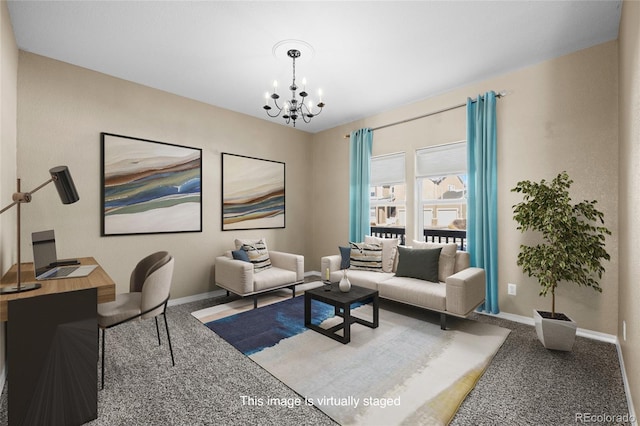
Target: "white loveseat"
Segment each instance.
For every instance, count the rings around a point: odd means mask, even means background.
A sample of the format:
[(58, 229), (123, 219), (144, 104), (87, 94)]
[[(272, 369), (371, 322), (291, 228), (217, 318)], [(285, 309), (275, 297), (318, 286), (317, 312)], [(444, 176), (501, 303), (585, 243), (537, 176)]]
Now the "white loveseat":
[[(441, 328), (446, 329), (446, 316), (466, 317), (485, 301), (485, 269), (470, 266), (470, 257), (468, 252), (458, 251), (455, 244), (450, 245), (434, 244), (414, 242), (424, 248), (433, 248), (442, 247), (438, 274), (439, 282), (432, 282), (421, 279), (404, 276), (397, 276), (396, 271), (398, 266), (399, 256), (394, 255), (393, 265), (387, 268), (387, 272), (356, 269), (347, 269), (347, 276), (350, 282), (355, 285), (379, 290), (379, 297), (435, 311), (441, 314), (440, 318)], [(342, 260), (341, 254), (321, 257), (321, 269), (324, 279), (328, 270), (331, 282), (339, 281), (342, 276), (341, 264)]]
[[(215, 281), (216, 285), (242, 297), (253, 296), (254, 300), (254, 308), (257, 307), (257, 298), (259, 294), (283, 288), (290, 288), (295, 297), (295, 286), (304, 281), (304, 256), (277, 251), (267, 250), (265, 242), (263, 256), (265, 252), (268, 259), (269, 266), (260, 268), (254, 257), (250, 260), (238, 260), (234, 258), (231, 250), (226, 252), (224, 256), (218, 256), (215, 260)], [(261, 240), (236, 240), (236, 250), (241, 250), (244, 242), (250, 245), (261, 242)]]

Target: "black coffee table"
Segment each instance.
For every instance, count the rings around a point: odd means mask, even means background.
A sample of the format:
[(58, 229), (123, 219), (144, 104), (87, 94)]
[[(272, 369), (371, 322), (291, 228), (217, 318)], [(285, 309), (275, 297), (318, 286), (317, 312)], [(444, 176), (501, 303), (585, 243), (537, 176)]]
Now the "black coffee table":
[[(310, 329), (318, 332), (344, 344), (350, 343), (350, 327), (352, 323), (358, 323), (371, 328), (377, 328), (379, 321), (379, 309), (378, 291), (352, 285), (349, 292), (344, 293), (339, 290), (337, 283), (333, 283), (330, 292), (321, 287), (305, 291), (305, 326)], [(343, 322), (330, 328), (325, 329), (311, 322), (311, 305), (313, 299), (333, 306), (335, 311), (335, 315), (343, 318)], [(358, 302), (371, 302), (373, 307), (373, 322), (368, 321), (351, 315), (351, 305)], [(344, 331), (342, 336), (336, 333), (339, 329)]]

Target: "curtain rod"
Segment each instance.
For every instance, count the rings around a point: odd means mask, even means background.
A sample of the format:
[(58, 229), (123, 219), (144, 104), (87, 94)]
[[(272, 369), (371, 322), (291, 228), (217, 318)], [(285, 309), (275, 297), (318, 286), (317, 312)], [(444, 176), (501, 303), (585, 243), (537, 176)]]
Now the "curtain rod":
[[(467, 106), (467, 102), (449, 107), (419, 116), (388, 124), (376, 127), (370, 130), (374, 131), (401, 124), (424, 118), (463, 107)], [(502, 91), (496, 94), (497, 99), (507, 96), (507, 91)], [(350, 138), (350, 133), (343, 136), (346, 139)], [(476, 102), (476, 100), (472, 100), (472, 102)]]

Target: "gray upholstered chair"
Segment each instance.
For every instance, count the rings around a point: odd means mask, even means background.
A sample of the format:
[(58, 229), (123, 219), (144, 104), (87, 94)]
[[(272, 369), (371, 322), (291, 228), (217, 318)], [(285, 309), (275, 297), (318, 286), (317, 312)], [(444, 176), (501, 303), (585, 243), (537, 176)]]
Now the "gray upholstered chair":
[(102, 340), (101, 387), (104, 388), (105, 348), (105, 330), (138, 318), (142, 319), (155, 318), (159, 346), (161, 342), (157, 317), (163, 314), (166, 329), (172, 364), (175, 365), (166, 315), (166, 309), (170, 294), (170, 290), (174, 266), (174, 259), (168, 252), (162, 251), (151, 254), (140, 261), (132, 272), (130, 280), (130, 292), (117, 295), (115, 301), (98, 305), (98, 324), (102, 332)]
[[(234, 259), (234, 251), (227, 251), (224, 256), (218, 256), (215, 260), (215, 284), (227, 291), (227, 295), (231, 292), (242, 297), (253, 296), (255, 309), (257, 305), (257, 298), (259, 294), (283, 288), (291, 288), (293, 298), (295, 294), (295, 286), (304, 282), (304, 256), (300, 255), (270, 250), (267, 249), (264, 238), (255, 240), (235, 240), (236, 251), (242, 251), (244, 247), (249, 247), (249, 253), (245, 260)], [(269, 267), (263, 267), (266, 262)]]

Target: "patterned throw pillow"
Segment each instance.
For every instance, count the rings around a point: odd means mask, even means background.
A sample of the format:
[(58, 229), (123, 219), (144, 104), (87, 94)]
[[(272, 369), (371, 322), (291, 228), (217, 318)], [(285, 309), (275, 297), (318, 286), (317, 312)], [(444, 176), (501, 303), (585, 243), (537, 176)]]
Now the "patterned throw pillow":
[(372, 236), (366, 235), (364, 242), (370, 244), (378, 244), (382, 246), (382, 268), (383, 272), (393, 272), (393, 268), (395, 259), (397, 254), (397, 248), (400, 242), (400, 240), (396, 238), (383, 238)]
[(352, 243), (351, 241), (350, 246), (351, 249), (350, 254), (350, 269), (368, 270), (373, 271), (382, 272), (382, 246), (378, 244)]
[(246, 242), (242, 244), (241, 248), (246, 251), (250, 261), (254, 267), (254, 272), (258, 273), (272, 267), (269, 255), (266, 244), (262, 239), (255, 242)]

